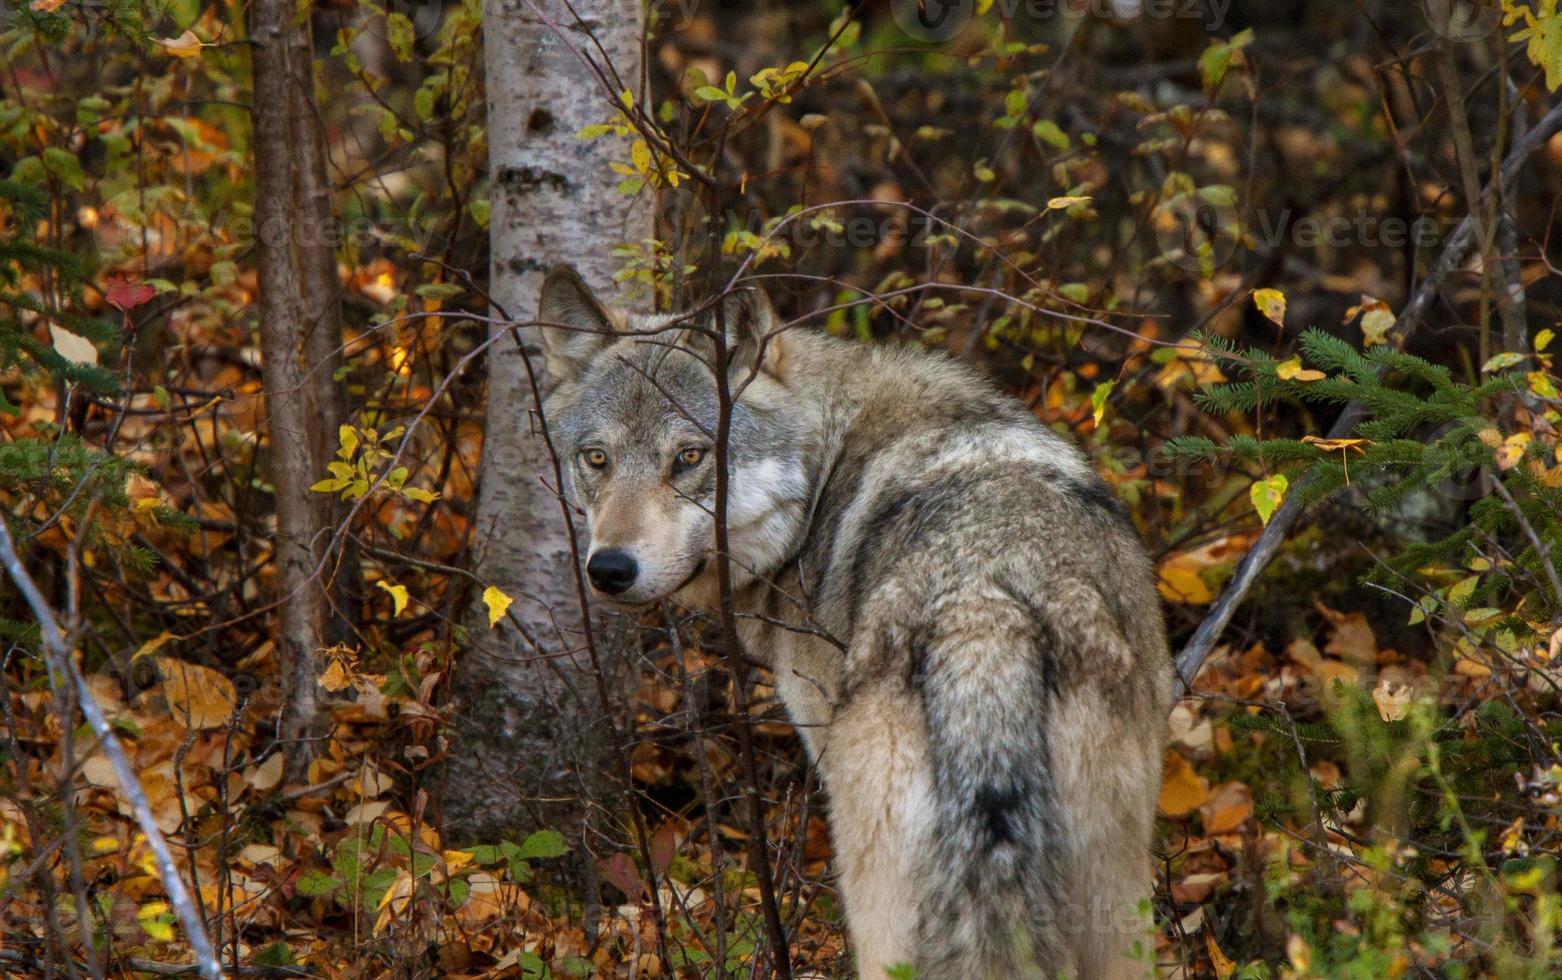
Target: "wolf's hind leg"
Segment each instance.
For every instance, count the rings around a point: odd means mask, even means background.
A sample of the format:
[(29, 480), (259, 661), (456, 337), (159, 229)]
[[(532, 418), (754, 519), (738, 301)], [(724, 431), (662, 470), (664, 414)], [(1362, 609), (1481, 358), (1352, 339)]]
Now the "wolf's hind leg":
[(860, 976), (868, 980), (884, 980), (886, 967), (913, 962), (921, 891), (918, 875), (928, 851), (934, 813), (930, 765), (922, 709), (915, 695), (894, 684), (867, 684), (834, 716), (820, 761), (830, 796), (832, 836), (841, 891)]

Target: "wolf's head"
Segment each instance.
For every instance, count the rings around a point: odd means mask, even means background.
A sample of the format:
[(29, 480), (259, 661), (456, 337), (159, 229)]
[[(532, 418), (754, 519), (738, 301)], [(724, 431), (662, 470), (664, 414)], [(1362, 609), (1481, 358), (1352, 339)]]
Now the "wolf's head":
[[(639, 317), (603, 306), (570, 267), (551, 271), (542, 288), (539, 317), (548, 373), (558, 384), (544, 406), (557, 452), (587, 517), (592, 539), (585, 566), (593, 588), (621, 603), (638, 604), (672, 596), (690, 605), (710, 606), (714, 595), (716, 440), (719, 414), (712, 335), (714, 314), (700, 324), (673, 317)], [(731, 478), (727, 520), (733, 579), (738, 585), (769, 574), (792, 551), (806, 516), (811, 484), (803, 455), (810, 425), (788, 398), (788, 355), (795, 342), (780, 332), (767, 298), (755, 289), (727, 297), (723, 312), (731, 387), (740, 393), (732, 411), (728, 452)]]

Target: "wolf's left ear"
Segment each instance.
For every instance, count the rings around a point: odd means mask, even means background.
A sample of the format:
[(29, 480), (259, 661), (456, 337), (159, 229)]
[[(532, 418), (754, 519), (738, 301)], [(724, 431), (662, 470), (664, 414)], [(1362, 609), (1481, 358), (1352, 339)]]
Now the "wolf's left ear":
[(768, 297), (759, 288), (747, 287), (733, 291), (723, 301), (723, 317), (729, 353), (728, 357), (730, 370), (741, 377), (749, 374), (757, 358), (760, 371), (780, 379), (784, 377), (785, 355), (787, 340)]
[(592, 292), (572, 266), (564, 265), (551, 269), (541, 288), (538, 316), (547, 374), (559, 383), (576, 380), (581, 376), (592, 358), (616, 339), (617, 328), (614, 317)]

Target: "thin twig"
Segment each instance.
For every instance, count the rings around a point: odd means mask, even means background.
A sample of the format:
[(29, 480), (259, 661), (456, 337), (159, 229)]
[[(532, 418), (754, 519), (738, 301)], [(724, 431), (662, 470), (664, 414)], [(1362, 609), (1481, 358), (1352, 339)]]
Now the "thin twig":
[(54, 613), (16, 551), (6, 522), (0, 518), (0, 559), (38, 621), (49, 670), (70, 682), (75, 689), (82, 713), (100, 741), (100, 748), (111, 763), (140, 828), (147, 839), (170, 904), (179, 920), (194, 954), (197, 968), (203, 977), (214, 980), (223, 976), (219, 959), (161, 832), (157, 825), (144, 791), (118, 739), (70, 654)]

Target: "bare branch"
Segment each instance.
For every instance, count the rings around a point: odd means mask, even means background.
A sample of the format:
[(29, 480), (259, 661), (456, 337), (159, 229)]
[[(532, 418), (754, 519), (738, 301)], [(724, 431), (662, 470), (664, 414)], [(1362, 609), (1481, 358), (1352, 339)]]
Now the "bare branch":
[(101, 744), (101, 749), (109, 760), (141, 830), (147, 839), (169, 902), (178, 918), (195, 955), (196, 965), (202, 976), (213, 980), (222, 976), (220, 961), (155, 819), (144, 791), (110, 724), (97, 703), (89, 686), (73, 660), (54, 613), (22, 562), (15, 548), (6, 522), (0, 518), (0, 560), (39, 622), (44, 651), (51, 674), (69, 681), (75, 690), (82, 713)]

